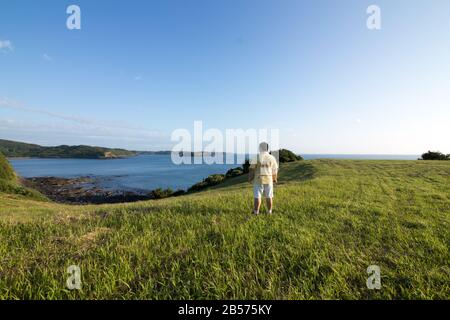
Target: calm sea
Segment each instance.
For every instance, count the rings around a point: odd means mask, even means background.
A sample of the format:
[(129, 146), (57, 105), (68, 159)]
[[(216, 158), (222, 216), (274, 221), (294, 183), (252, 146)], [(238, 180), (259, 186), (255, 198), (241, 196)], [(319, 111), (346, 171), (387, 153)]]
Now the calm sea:
[[(119, 190), (131, 190), (135, 191), (159, 188), (186, 189), (211, 174), (224, 173), (229, 169), (239, 165), (176, 165), (172, 163), (170, 155), (139, 155), (139, 156), (121, 159), (109, 160), (74, 159), (9, 159), (17, 173), (23, 177), (37, 177), (50, 176), (68, 178), (84, 176), (91, 176), (97, 179), (100, 185), (104, 188)], [(418, 156), (410, 155), (327, 155), (311, 155), (302, 155), (306, 159), (328, 158), (345, 159), (371, 159), (402, 160), (416, 160)]]

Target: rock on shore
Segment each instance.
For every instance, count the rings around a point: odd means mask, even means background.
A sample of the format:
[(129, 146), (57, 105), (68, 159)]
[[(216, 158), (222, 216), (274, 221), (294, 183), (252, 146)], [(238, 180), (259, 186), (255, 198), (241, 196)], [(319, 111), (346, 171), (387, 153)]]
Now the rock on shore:
[(138, 193), (138, 192), (114, 190), (114, 191), (101, 189), (96, 182), (96, 179), (91, 177), (67, 178), (49, 177), (23, 178), (23, 183), (28, 187), (36, 189), (54, 201), (65, 203), (80, 204), (93, 204), (112, 203), (131, 202), (135, 201), (148, 200), (152, 198), (150, 193)]

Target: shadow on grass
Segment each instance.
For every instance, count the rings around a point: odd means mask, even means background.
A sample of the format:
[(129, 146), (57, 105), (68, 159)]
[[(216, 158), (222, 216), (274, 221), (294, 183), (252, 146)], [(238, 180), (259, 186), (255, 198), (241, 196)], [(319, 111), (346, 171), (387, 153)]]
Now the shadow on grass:
[(300, 162), (298, 163), (294, 163), (286, 165), (286, 167), (280, 169), (279, 182), (281, 184), (288, 182), (298, 182), (313, 179), (317, 171), (317, 170), (313, 165), (309, 163)]

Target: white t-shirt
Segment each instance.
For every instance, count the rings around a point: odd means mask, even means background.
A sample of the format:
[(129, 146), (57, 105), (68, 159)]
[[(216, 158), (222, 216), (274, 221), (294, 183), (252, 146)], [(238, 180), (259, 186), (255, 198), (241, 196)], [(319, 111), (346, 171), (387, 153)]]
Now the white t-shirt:
[(267, 152), (261, 152), (258, 156), (250, 160), (250, 168), (255, 170), (254, 184), (273, 184), (273, 174), (277, 174), (278, 168), (278, 164), (274, 156), (273, 156)]

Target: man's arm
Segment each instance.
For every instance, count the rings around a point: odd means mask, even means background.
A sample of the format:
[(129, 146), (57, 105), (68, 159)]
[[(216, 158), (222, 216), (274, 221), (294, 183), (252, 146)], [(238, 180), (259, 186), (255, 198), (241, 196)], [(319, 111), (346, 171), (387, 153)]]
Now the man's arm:
[(272, 177), (273, 183), (277, 183), (278, 179), (278, 169), (279, 169), (277, 161), (274, 158), (274, 161), (272, 169)]
[(251, 167), (249, 168), (248, 181), (250, 183), (254, 182), (253, 181), (255, 176), (255, 169)]

